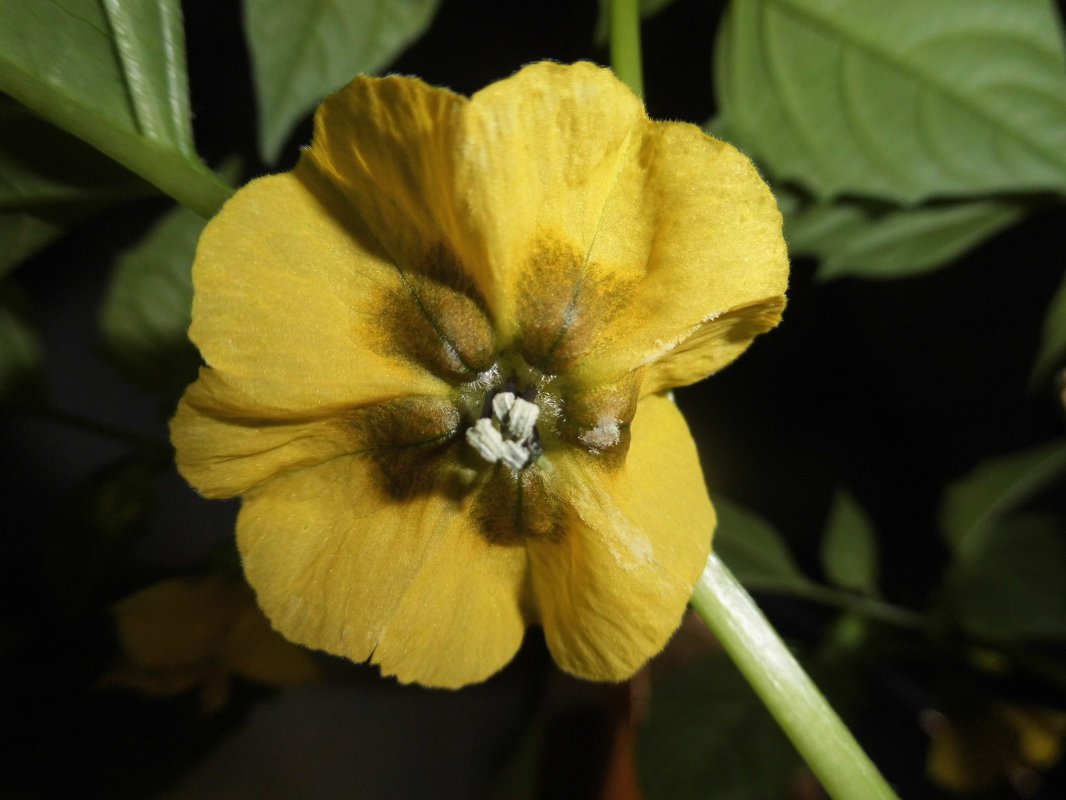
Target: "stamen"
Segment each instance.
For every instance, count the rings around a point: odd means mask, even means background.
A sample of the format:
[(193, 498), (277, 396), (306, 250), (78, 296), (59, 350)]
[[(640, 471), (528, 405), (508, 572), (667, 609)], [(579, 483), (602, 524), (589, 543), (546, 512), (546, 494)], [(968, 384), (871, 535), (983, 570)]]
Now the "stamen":
[(511, 438), (524, 443), (532, 434), (539, 415), (540, 408), (535, 404), (519, 398), (514, 398), (507, 420), (507, 432)]
[(466, 431), (467, 442), (487, 461), (493, 464), (501, 462), (513, 470), (522, 470), (542, 452), (536, 427), (540, 411), (536, 404), (516, 395), (513, 391), (506, 390), (495, 393), (485, 404), (485, 414)]
[(519, 443), (509, 440), (503, 440), (504, 452), (500, 459), (509, 467), (514, 470), (519, 470), (527, 466), (530, 460), (530, 453), (528, 449)]
[(480, 418), (466, 432), (466, 438), (469, 444), (489, 463), (495, 463), (503, 458), (504, 454), (508, 452), (500, 432), (493, 424), (492, 420), (487, 418)]
[(492, 400), (492, 408), (494, 417), (502, 423), (506, 419), (516, 400), (515, 394), (508, 391), (503, 391), (495, 395)]

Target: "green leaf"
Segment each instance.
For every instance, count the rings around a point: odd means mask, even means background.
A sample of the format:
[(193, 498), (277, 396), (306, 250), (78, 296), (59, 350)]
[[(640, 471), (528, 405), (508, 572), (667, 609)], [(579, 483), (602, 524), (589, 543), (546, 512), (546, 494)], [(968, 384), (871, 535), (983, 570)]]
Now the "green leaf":
[(441, 0), (367, 0), (363, 2), (336, 2), (332, 0), (290, 0), (286, 2), (271, 0), (245, 0), (245, 27), (248, 38), (259, 105), (259, 149), (267, 163), (275, 162), (294, 124), (303, 117), (325, 96), (339, 89), (359, 73), (376, 73), (385, 67), (426, 30)]
[(1020, 201), (992, 199), (908, 207), (858, 200), (806, 201), (798, 199), (792, 205), (783, 204), (786, 237), (792, 254), (812, 256), (821, 260), (817, 278), (824, 280), (850, 276), (872, 279), (891, 279), (911, 276), (942, 266), (1022, 218), (1028, 208)]
[(157, 223), (136, 246), (124, 253), (117, 262), (102, 312), (101, 326), (107, 351), (142, 384), (165, 393), (177, 393), (196, 377), (199, 356), (187, 338), (192, 296), (191, 267), (197, 241), (205, 223), (192, 211), (179, 207), (170, 212)]
[(0, 284), (0, 404), (7, 406), (22, 404), (39, 396), (43, 388), (42, 365), (42, 349), (33, 327), (28, 320), (25, 299), (15, 286), (9, 282)]
[(82, 0), (7, 0), (4, 9), (4, 24), (0, 29), (0, 52), (5, 63), (4, 72), (16, 69), (32, 75), (39, 81), (73, 102), (91, 103), (91, 113), (109, 120), (127, 131), (138, 131), (137, 121), (129, 99), (128, 89), (107, 15), (101, 3)]
[(0, 213), (0, 240), (3, 244), (0, 254), (0, 276), (4, 275), (15, 266), (42, 249), (62, 234), (67, 226), (52, 222), (30, 213)]
[(1043, 383), (1055, 370), (1066, 366), (1066, 275), (1049, 304), (1044, 321), (1040, 349), (1033, 370), (1031, 382), (1034, 386)]
[(811, 587), (812, 583), (799, 570), (779, 533), (766, 521), (738, 505), (719, 496), (713, 499), (718, 518), (718, 523), (713, 542), (713, 548), (745, 587), (753, 591), (802, 591)]
[(955, 561), (947, 581), (947, 589), (951, 603), (965, 629), (975, 636), (995, 641), (1066, 640), (1066, 526), (1061, 518), (1039, 515), (1023, 515), (996, 523), (979, 553)]
[(152, 193), (148, 185), (80, 141), (43, 121), (10, 99), (0, 96), (0, 242), (0, 276), (60, 235), (68, 228), (116, 202)]
[(101, 0), (110, 28), (128, 94), (131, 101), (138, 130), (147, 138), (172, 144), (177, 151), (190, 155), (194, 153), (185, 59), (184, 32), (180, 4), (177, 0)]
[(865, 512), (852, 495), (845, 491), (838, 491), (834, 498), (822, 544), (821, 555), (823, 567), (828, 578), (837, 586), (866, 594), (876, 594), (878, 565), (877, 540), (871, 523)]
[(1066, 71), (1061, 26), (1052, 0), (898, 0), (886, 4), (862, 0), (749, 0), (730, 4), (716, 49), (715, 78), (720, 109), (744, 149), (778, 178), (807, 186), (820, 198), (844, 195), (879, 196), (908, 204), (931, 197), (1066, 190)]
[(73, 99), (91, 103), (91, 111), (151, 140), (168, 144), (186, 155), (193, 152), (185, 68), (184, 40), (179, 3), (171, 0), (7, 0), (4, 10), (5, 25), (0, 30), (0, 51), (5, 59)]
[(650, 714), (637, 739), (637, 759), (641, 784), (650, 800), (694, 800), (712, 797), (718, 800), (782, 797), (800, 765), (799, 757), (742, 676), (724, 653), (718, 653), (654, 682), (649, 704)]
[(153, 185), (207, 216), (216, 211), (228, 194), (227, 188), (193, 155), (184, 64), (184, 47), (178, 0), (8, 0), (4, 7), (4, 23), (0, 28), (0, 89), (43, 118), (82, 139), (149, 181)]
[(939, 515), (941, 527), (948, 543), (960, 556), (972, 557), (984, 549), (994, 527), (999, 520), (1066, 474), (1066, 440), (1060, 439), (1031, 449), (982, 462), (970, 473), (950, 486), (944, 496)]

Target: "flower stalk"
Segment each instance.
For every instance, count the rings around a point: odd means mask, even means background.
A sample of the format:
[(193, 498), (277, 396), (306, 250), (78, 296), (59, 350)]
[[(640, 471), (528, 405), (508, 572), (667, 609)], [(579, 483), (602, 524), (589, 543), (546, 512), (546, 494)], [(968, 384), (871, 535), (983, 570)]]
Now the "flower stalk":
[(640, 34), (640, 23), (639, 0), (611, 0), (610, 15), (610, 58), (613, 71), (637, 96), (643, 97), (643, 73)]
[(697, 613), (715, 635), (831, 797), (837, 800), (894, 800), (897, 796), (790, 652), (751, 598), (720, 559), (712, 552), (693, 594), (691, 602)]

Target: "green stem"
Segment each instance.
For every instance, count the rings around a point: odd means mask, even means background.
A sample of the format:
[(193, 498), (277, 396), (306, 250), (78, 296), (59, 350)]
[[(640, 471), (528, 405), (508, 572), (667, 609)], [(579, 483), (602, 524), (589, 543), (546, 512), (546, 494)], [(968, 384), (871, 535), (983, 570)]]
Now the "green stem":
[(769, 622), (719, 558), (712, 552), (692, 596), (692, 606), (715, 635), (832, 798), (836, 800), (895, 800), (895, 794), (778, 636)]
[(232, 189), (196, 158), (184, 155), (172, 147), (145, 137), (99, 114), (90, 106), (64, 93), (0, 55), (0, 90), (53, 124), (80, 138), (152, 184), (161, 191), (206, 218), (213, 216), (232, 193)]
[(611, 0), (610, 11), (610, 56), (612, 68), (617, 76), (639, 97), (643, 97), (643, 77), (640, 32), (640, 23), (639, 0)]

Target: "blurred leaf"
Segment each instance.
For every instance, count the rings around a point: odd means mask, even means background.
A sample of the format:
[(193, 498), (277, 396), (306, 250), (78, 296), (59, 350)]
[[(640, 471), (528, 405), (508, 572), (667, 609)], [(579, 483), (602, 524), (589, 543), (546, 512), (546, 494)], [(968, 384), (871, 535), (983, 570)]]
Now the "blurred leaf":
[(118, 201), (151, 193), (148, 185), (77, 139), (47, 123), (10, 99), (0, 95), (0, 242), (0, 276), (60, 235), (69, 227)]
[(11, 283), (0, 284), (0, 405), (18, 405), (36, 397), (44, 386), (41, 368), (43, 353), (35, 332), (27, 319), (24, 299)]
[(650, 714), (637, 739), (637, 753), (640, 776), (648, 800), (681, 800), (712, 797), (719, 800), (783, 797), (800, 763), (798, 756), (742, 676), (722, 652), (654, 681), (650, 702)]
[(117, 262), (102, 312), (101, 325), (107, 350), (144, 385), (168, 393), (177, 393), (195, 378), (200, 358), (187, 337), (190, 318), (192, 295), (191, 267), (197, 241), (206, 222), (189, 209), (177, 207), (161, 219), (136, 246), (122, 254)]
[(786, 236), (792, 254), (812, 256), (821, 260), (818, 277), (823, 280), (849, 276), (877, 279), (890, 279), (910, 276), (942, 266), (1022, 218), (1027, 206), (1017, 201), (990, 199), (912, 207), (858, 200), (806, 201), (797, 198), (792, 202), (782, 202)]
[(932, 197), (1066, 189), (1066, 65), (1060, 24), (1052, 0), (968, 0), (900, 0), (890, 3), (871, 3), (866, 0), (754, 0), (729, 4), (716, 49), (715, 79), (720, 107), (742, 148), (782, 180), (797, 181), (822, 198), (849, 194), (879, 196), (909, 204)]
[(1066, 366), (1066, 275), (1050, 303), (1044, 320), (1040, 350), (1033, 369), (1032, 382), (1038, 384), (1046, 380), (1053, 371)]
[(245, 25), (251, 53), (259, 106), (259, 138), (261, 155), (269, 163), (274, 163), (295, 123), (304, 116), (325, 96), (339, 89), (358, 74), (377, 72), (389, 64), (429, 26), (441, 0), (374, 0), (340, 3), (329, 0), (291, 0), (284, 2), (269, 0), (245, 0)]
[(109, 548), (115, 544), (121, 545), (128, 540), (154, 504), (156, 480), (158, 476), (158, 464), (139, 458), (131, 458), (115, 465), (100, 473), (83, 491), (79, 507), (88, 528), (96, 532)]
[(28, 213), (0, 213), (0, 240), (3, 244), (0, 254), (0, 277), (5, 274), (18, 264), (30, 257), (62, 234), (66, 226)]
[(939, 513), (941, 527), (948, 543), (960, 556), (971, 557), (982, 551), (991, 532), (998, 520), (1037, 494), (1066, 473), (1066, 440), (1060, 439), (1031, 449), (982, 462), (973, 471), (947, 488)]
[(947, 582), (947, 590), (962, 624), (970, 633), (981, 638), (999, 641), (1034, 639), (1066, 640), (1066, 526), (1061, 519), (1051, 516), (1025, 515), (996, 522), (980, 551), (970, 557), (956, 559)]
[(751, 512), (719, 496), (713, 499), (718, 518), (718, 523), (713, 542), (713, 548), (745, 587), (750, 590), (792, 590), (801, 591), (810, 587), (813, 583), (802, 574), (792, 558), (782, 537), (769, 523)]
[[(705, 122), (702, 127), (705, 133), (714, 137), (733, 144), (739, 148), (742, 148), (742, 143), (738, 142), (734, 131), (730, 128), (728, 120), (719, 113)], [(798, 203), (798, 198), (794, 197), (790, 193), (789, 197)], [(776, 193), (776, 185), (774, 188)], [(781, 198), (778, 198), (780, 203)]]
[[(609, 40), (611, 8), (611, 0), (599, 0), (599, 13), (594, 31), (593, 40), (595, 47), (606, 47)], [(640, 19), (646, 19), (657, 14), (675, 2), (675, 0), (638, 0)]]
[(111, 581), (126, 567), (134, 540), (146, 531), (146, 518), (155, 505), (157, 482), (161, 469), (167, 467), (167, 461), (132, 457), (110, 465), (93, 475), (60, 509), (49, 539), (49, 566), (58, 593), (74, 608), (100, 600), (109, 591)]
[(865, 512), (849, 492), (838, 491), (834, 499), (821, 549), (822, 563), (827, 576), (837, 586), (867, 594), (876, 594), (878, 566), (877, 541), (871, 522)]
[(156, 186), (209, 214), (224, 200), (227, 190), (195, 156), (192, 144), (184, 58), (184, 39), (178, 0), (9, 0), (4, 5), (0, 39), (0, 89), (53, 124), (72, 133), (139, 174), (149, 176)]

